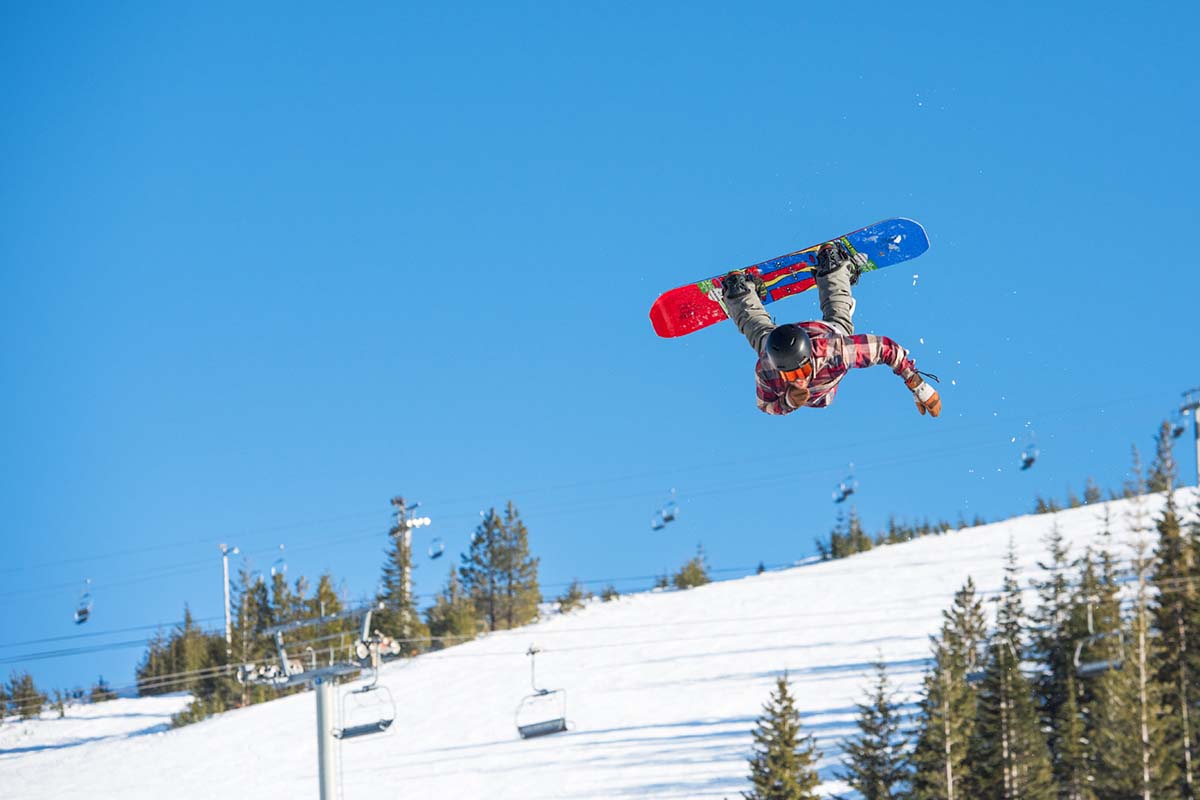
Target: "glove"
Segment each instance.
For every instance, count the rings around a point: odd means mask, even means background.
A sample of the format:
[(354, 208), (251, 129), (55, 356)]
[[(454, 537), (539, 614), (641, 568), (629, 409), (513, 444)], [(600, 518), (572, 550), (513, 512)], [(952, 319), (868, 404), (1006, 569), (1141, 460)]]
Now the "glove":
[(938, 392), (918, 375), (914, 375), (906, 384), (913, 393), (918, 410), (923, 416), (928, 412), (933, 417), (938, 417), (941, 410), (941, 401)]
[(810, 396), (810, 391), (807, 385), (799, 381), (787, 385), (785, 392), (785, 400), (788, 406), (794, 409), (802, 407), (808, 400)]

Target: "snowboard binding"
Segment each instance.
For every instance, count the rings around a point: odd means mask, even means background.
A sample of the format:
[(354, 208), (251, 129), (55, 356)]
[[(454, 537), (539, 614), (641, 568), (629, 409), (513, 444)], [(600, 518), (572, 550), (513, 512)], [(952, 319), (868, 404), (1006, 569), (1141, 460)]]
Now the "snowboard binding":
[(759, 295), (760, 299), (765, 297), (766, 291), (762, 277), (755, 272), (742, 270), (735, 270), (730, 272), (723, 278), (721, 286), (724, 299), (736, 301), (749, 294), (752, 288)]
[(850, 282), (852, 286), (856, 284), (863, 271), (863, 264), (840, 239), (835, 241), (823, 244), (818, 251), (815, 276), (824, 277), (845, 266), (850, 272)]

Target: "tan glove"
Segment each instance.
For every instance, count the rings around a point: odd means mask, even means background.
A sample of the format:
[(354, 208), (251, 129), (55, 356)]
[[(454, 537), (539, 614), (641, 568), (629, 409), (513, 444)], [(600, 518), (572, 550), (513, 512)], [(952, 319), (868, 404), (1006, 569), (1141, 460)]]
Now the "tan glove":
[(795, 381), (788, 384), (785, 394), (786, 402), (793, 408), (800, 408), (806, 403), (810, 396), (810, 391), (806, 382), (800, 381)]
[(905, 383), (912, 392), (919, 412), (924, 415), (928, 412), (933, 417), (939, 417), (941, 409), (941, 401), (938, 392), (928, 383), (921, 379), (920, 375), (915, 375)]

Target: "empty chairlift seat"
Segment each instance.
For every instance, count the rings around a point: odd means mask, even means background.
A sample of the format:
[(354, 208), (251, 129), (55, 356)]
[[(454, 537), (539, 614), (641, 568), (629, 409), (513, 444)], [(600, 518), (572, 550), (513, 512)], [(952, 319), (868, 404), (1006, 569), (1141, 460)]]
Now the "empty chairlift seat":
[(339, 725), (332, 732), (337, 739), (349, 739), (385, 731), (393, 724), (395, 717), (395, 706), (390, 691), (384, 686), (372, 685), (346, 693), (343, 697)]
[(522, 739), (533, 738), (568, 731), (566, 716), (566, 691), (561, 689), (550, 690), (537, 688), (535, 673), (536, 654), (542, 651), (532, 644), (526, 653), (530, 658), (530, 681), (533, 694), (524, 697), (519, 704), (515, 715), (518, 732)]
[(567, 721), (565, 716), (566, 694), (564, 690), (540, 690), (536, 693), (528, 696), (521, 701), (516, 714), (517, 727), (521, 738), (526, 739), (567, 731)]

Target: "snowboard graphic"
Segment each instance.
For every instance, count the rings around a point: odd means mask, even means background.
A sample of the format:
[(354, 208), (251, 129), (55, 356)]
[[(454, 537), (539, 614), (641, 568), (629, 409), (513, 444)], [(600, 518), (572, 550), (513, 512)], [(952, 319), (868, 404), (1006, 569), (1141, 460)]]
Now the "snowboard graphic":
[[(649, 316), (655, 331), (660, 337), (669, 338), (682, 336), (727, 319), (721, 288), (723, 276), (716, 277), (675, 288), (660, 295), (651, 307)], [(840, 237), (840, 241), (854, 253), (863, 253), (869, 258), (864, 273), (896, 264), (919, 256), (929, 248), (928, 236), (920, 223), (904, 218), (895, 218), (881, 221)], [(766, 304), (806, 291), (816, 285), (813, 273), (820, 244), (744, 268), (761, 276), (766, 293), (762, 300)]]

